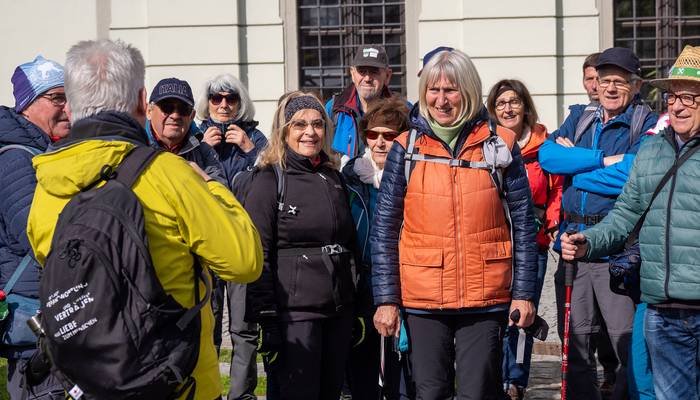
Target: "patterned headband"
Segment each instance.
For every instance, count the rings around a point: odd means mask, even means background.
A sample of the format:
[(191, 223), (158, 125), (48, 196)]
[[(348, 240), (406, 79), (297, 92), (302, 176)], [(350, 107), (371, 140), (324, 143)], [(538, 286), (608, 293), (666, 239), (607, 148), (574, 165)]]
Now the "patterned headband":
[(293, 98), (287, 104), (285, 108), (284, 114), (285, 118), (285, 122), (288, 123), (291, 119), (298, 111), (306, 109), (310, 109), (318, 111), (322, 116), (326, 113), (323, 108), (317, 99), (312, 96), (306, 95)]

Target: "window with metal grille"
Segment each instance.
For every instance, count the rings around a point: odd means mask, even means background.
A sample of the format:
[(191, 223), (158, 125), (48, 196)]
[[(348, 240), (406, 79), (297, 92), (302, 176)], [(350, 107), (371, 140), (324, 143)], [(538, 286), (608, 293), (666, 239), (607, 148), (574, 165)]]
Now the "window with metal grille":
[(349, 67), (357, 47), (364, 44), (382, 44), (386, 49), (392, 74), (390, 85), (391, 90), (406, 95), (406, 84), (405, 9), (404, 0), (298, 0), (299, 85), (301, 89), (317, 92), (324, 102), (350, 84)]
[[(640, 59), (642, 70), (642, 77), (646, 80), (666, 77), (675, 60), (685, 45), (691, 45), (696, 46), (700, 45), (700, 1), (696, 0), (616, 0), (614, 4), (614, 46), (625, 47), (633, 49)], [(665, 110), (659, 90), (645, 84), (642, 90), (642, 97), (659, 111)]]

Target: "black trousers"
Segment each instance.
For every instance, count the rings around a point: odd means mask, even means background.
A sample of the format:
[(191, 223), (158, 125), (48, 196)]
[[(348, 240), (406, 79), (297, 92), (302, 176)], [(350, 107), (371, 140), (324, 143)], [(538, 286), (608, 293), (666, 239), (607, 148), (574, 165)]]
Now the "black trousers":
[(338, 316), (304, 321), (281, 322), (283, 341), (283, 348), (277, 360), (266, 367), (270, 383), (267, 387), (274, 386), (274, 392), (279, 391), (279, 400), (335, 400), (339, 398), (352, 337), (352, 312), (347, 312)]
[[(485, 313), (436, 315), (432, 314), (408, 314), (407, 323), (409, 328), (412, 350), (411, 359), (418, 400), (433, 400), (452, 399), (455, 394), (455, 377), (457, 382), (456, 399), (495, 400), (502, 400), (504, 395), (502, 381), (502, 339), (506, 325), (507, 311)], [(456, 371), (454, 367), (456, 361)]]

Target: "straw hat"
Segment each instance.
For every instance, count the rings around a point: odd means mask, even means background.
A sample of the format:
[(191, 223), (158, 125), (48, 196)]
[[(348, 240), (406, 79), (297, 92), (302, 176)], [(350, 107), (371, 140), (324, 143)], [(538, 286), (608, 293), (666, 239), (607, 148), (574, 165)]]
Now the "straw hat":
[(700, 46), (693, 47), (687, 44), (677, 59), (670, 72), (668, 78), (651, 80), (649, 83), (654, 86), (663, 89), (668, 89), (673, 81), (686, 81), (700, 83)]

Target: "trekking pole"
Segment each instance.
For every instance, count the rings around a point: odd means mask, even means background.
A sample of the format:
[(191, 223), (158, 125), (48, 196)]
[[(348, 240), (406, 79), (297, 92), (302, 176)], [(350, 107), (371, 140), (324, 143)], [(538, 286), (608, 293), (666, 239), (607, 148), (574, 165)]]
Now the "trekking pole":
[[(570, 324), (571, 304), (572, 292), (575, 270), (576, 261), (564, 261), (563, 263), (565, 271), (564, 286), (565, 286), (564, 325), (564, 333), (562, 349), (562, 365), (561, 370), (562, 374), (561, 395), (561, 400), (566, 400), (567, 386), (568, 359), (569, 349)], [(576, 229), (567, 230), (567, 234), (570, 235), (577, 233)]]

